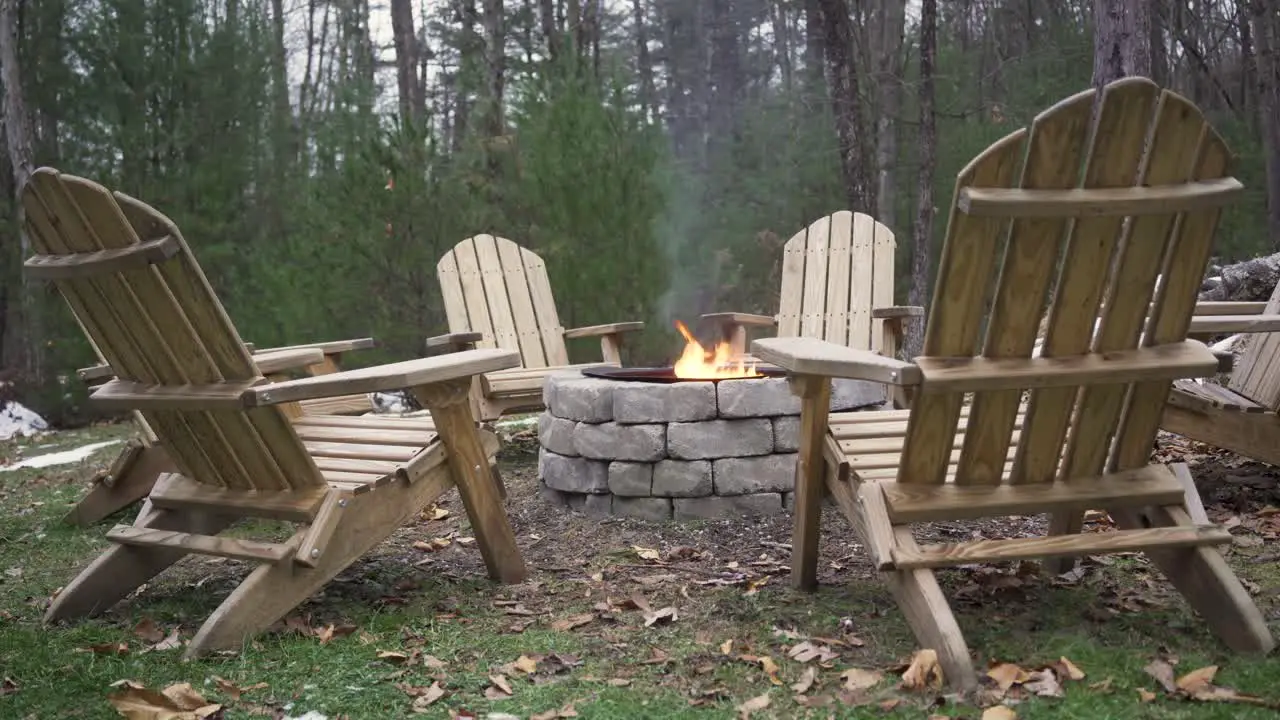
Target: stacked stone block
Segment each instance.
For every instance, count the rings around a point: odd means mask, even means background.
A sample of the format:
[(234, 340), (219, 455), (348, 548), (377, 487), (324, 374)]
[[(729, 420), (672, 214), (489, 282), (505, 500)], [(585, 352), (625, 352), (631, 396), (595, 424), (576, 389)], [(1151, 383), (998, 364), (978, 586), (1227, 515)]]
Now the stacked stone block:
[[(709, 518), (783, 512), (790, 507), (799, 430), (800, 401), (782, 378), (686, 382), (662, 384), (589, 378), (576, 371), (551, 374), (544, 385), (545, 412), (539, 418), (539, 474), (546, 497), (594, 515), (618, 515), (652, 520)], [(840, 379), (833, 381), (832, 411), (843, 411), (882, 407), (887, 397), (883, 385)]]

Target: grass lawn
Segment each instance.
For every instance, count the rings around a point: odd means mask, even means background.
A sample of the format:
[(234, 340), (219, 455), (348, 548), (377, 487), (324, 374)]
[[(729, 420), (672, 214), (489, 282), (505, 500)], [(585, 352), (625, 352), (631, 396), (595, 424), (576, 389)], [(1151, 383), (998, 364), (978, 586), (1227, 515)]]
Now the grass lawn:
[[(899, 687), (916, 646), (885, 586), (875, 578), (845, 521), (828, 508), (821, 559), (821, 590), (811, 597), (788, 586), (789, 516), (664, 525), (590, 517), (551, 506), (537, 495), (536, 458), (516, 441), (501, 456), (513, 525), (531, 571), (528, 583), (507, 587), (488, 583), (455, 493), (402, 530), (243, 651), (181, 664), (176, 650), (248, 570), (242, 563), (192, 557), (177, 565), (102, 617), (46, 629), (39, 623), (50, 596), (105, 546), (104, 533), (115, 522), (131, 522), (136, 508), (83, 531), (59, 522), (94, 468), (108, 464), (120, 446), (104, 447), (82, 464), (0, 473), (0, 718), (115, 718), (109, 694), (143, 697), (138, 687), (169, 691), (194, 708), (193, 692), (227, 718), (571, 717), (594, 718), (838, 718), (1015, 717), (990, 706), (1001, 702), (1021, 718), (1273, 718), (1280, 695), (1280, 656), (1249, 658), (1228, 653), (1141, 555), (1086, 560), (1075, 575), (1049, 579), (1031, 565), (950, 570), (939, 574), (980, 664), (1014, 663), (1027, 672), (1005, 692), (992, 686), (970, 699)], [(1205, 455), (1192, 470), (1215, 485), (1203, 493), (1212, 518), (1232, 520), (1239, 542), (1226, 551), (1274, 628), (1280, 634), (1280, 571), (1274, 539), (1280, 533), (1275, 470), (1222, 455)], [(1215, 684), (1260, 697), (1255, 703), (1198, 701), (1166, 690), (1145, 668), (1170, 670), (1175, 677), (1216, 664)], [(0, 444), (0, 458), (26, 457), (127, 436), (130, 425), (95, 428)], [(1023, 534), (1042, 528), (1042, 519), (1012, 519), (970, 526), (953, 523), (931, 529), (939, 537), (966, 537), (968, 532)], [(284, 529), (260, 523), (237, 532), (277, 537)], [(1069, 681), (1062, 657), (1085, 675)], [(193, 713), (129, 717), (199, 717)], [(1015, 680), (1016, 668), (993, 671)]]

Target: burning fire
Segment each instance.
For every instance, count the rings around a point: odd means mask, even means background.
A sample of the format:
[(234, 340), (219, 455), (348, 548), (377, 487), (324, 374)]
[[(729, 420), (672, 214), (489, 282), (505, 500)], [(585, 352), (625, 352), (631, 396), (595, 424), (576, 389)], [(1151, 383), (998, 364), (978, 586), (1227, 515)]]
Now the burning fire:
[(687, 341), (681, 357), (674, 364), (674, 373), (678, 378), (699, 380), (764, 377), (757, 371), (754, 361), (748, 366), (744, 357), (739, 355), (735, 358), (729, 344), (723, 341), (716, 344), (714, 352), (707, 351), (691, 334), (683, 323), (677, 320), (674, 324)]

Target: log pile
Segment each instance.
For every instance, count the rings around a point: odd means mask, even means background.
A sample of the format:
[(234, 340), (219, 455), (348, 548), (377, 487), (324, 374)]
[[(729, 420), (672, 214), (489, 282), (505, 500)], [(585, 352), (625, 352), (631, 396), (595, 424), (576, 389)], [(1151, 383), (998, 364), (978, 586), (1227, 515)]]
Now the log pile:
[(1280, 252), (1272, 255), (1253, 259), (1226, 266), (1212, 266), (1205, 281), (1202, 285), (1199, 297), (1201, 301), (1249, 301), (1264, 302), (1269, 300), (1280, 279)]

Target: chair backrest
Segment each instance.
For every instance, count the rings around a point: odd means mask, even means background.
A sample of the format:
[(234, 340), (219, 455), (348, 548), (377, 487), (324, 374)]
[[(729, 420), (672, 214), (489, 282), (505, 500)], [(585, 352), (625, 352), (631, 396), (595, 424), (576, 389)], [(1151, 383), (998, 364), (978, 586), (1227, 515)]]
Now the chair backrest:
[(862, 350), (881, 351), (883, 320), (870, 318), (872, 308), (894, 305), (894, 273), (895, 239), (888, 227), (866, 214), (839, 211), (817, 220), (788, 240), (784, 248), (777, 336), (782, 337), (813, 337)]
[[(1231, 389), (1257, 403), (1274, 411), (1280, 411), (1280, 332), (1245, 334), (1243, 342), (1248, 343), (1232, 371), (1228, 385)], [(1274, 291), (1265, 309), (1265, 314), (1280, 314), (1280, 284)]]
[(87, 180), (40, 167), (23, 190), (24, 228), (37, 254), (26, 262), (29, 275), (54, 281), (104, 360), (110, 364), (117, 377), (94, 393), (113, 398), (117, 404), (138, 409), (184, 475), (198, 482), (236, 489), (280, 490), (323, 486), (324, 480), (281, 409), (272, 407), (243, 410), (236, 401), (238, 391), (264, 381), (174, 222), (146, 204)]
[(461, 241), (438, 262), (437, 269), (450, 333), (476, 332), (484, 335), (477, 347), (515, 350), (520, 353), (523, 367), (528, 369), (568, 365), (568, 355), (545, 264), (539, 256), (507, 239), (486, 234), (481, 234)]
[[(1239, 195), (1242, 186), (1229, 176), (1230, 151), (1193, 104), (1143, 78), (1125, 78), (1104, 87), (1095, 132), (1091, 120), (1096, 93), (1092, 89), (1062, 101), (982, 153), (960, 172), (919, 365), (924, 379), (910, 414), (897, 482), (940, 485), (949, 475), (961, 484), (1041, 483), (1146, 466), (1173, 378), (1213, 375), (1217, 362), (1204, 344), (1185, 340), (1222, 206)], [(1042, 357), (1031, 357), (1041, 316), (1048, 317)], [(963, 444), (956, 448), (957, 428), (965, 401), (970, 404)]]

